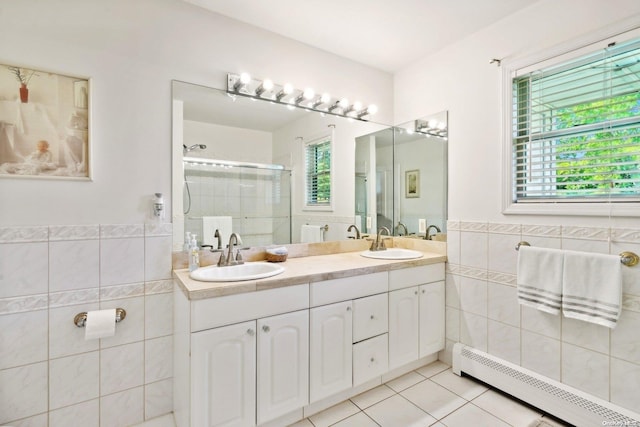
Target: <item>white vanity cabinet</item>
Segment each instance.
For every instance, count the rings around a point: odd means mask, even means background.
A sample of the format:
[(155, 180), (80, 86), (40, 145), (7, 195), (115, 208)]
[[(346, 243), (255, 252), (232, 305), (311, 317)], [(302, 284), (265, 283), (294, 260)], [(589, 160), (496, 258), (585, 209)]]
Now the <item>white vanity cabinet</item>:
[(319, 307), (315, 307), (310, 310), (310, 333), (311, 337), (310, 348), (310, 401), (315, 402), (352, 387), (352, 301), (346, 301)]
[(389, 279), (390, 290), (389, 295), (389, 369), (396, 368), (443, 349), (445, 329), (444, 318), (444, 264), (433, 264), (424, 266), (391, 271)]

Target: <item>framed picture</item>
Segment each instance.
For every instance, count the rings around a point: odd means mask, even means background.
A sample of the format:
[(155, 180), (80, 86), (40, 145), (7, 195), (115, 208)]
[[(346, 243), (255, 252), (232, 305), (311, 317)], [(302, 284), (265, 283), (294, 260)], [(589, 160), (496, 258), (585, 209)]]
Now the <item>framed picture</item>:
[(411, 170), (405, 172), (405, 198), (416, 198), (420, 197), (420, 175), (419, 177), (420, 171), (418, 170)]
[(90, 81), (86, 78), (58, 74), (40, 70), (4, 64), (0, 64), (0, 178), (35, 178), (91, 180), (90, 137)]

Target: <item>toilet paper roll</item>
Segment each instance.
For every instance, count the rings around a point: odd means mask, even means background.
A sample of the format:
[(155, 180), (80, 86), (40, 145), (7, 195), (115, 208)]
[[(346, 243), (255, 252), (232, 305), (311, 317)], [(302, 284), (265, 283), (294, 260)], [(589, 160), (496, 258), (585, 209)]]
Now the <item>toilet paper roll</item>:
[(88, 311), (85, 326), (85, 340), (109, 337), (113, 336), (115, 333), (116, 317), (116, 309), (104, 309), (106, 310)]

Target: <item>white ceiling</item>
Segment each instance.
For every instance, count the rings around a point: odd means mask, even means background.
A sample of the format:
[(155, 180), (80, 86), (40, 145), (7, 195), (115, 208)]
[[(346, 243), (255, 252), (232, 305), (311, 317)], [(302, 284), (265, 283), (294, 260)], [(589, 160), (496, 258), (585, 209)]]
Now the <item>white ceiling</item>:
[(285, 0), (183, 0), (223, 15), (247, 23), (335, 54), (387, 72), (393, 73), (435, 52), (445, 46), (462, 39), (497, 21), (534, 3), (539, 0)]

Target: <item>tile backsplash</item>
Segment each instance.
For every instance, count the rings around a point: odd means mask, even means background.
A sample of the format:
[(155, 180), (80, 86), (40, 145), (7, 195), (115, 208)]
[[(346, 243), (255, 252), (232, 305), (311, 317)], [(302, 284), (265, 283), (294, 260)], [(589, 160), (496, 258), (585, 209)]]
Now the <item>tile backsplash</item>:
[[(0, 425), (24, 426), (124, 426), (172, 412), (172, 332), (173, 306), (171, 270), (172, 224), (118, 224), (110, 225), (0, 227), (0, 385)], [(116, 336), (95, 340), (84, 340), (84, 329), (75, 326), (73, 319), (78, 312), (123, 307), (128, 316), (116, 326)]]
[(455, 221), (447, 222), (448, 239), (447, 244), (448, 259), (446, 281), (446, 325), (447, 347), (440, 357), (451, 364), (451, 347), (458, 341), (514, 363), (636, 412), (640, 412), (640, 394), (631, 391), (631, 384), (640, 384), (640, 338), (637, 333), (640, 328), (640, 266), (623, 267), (623, 311), (615, 329), (553, 315), (519, 305), (517, 300), (516, 277), (517, 256), (516, 245), (523, 240), (534, 246), (614, 254), (629, 250), (640, 255), (640, 229), (623, 229), (594, 227), (557, 226)]

